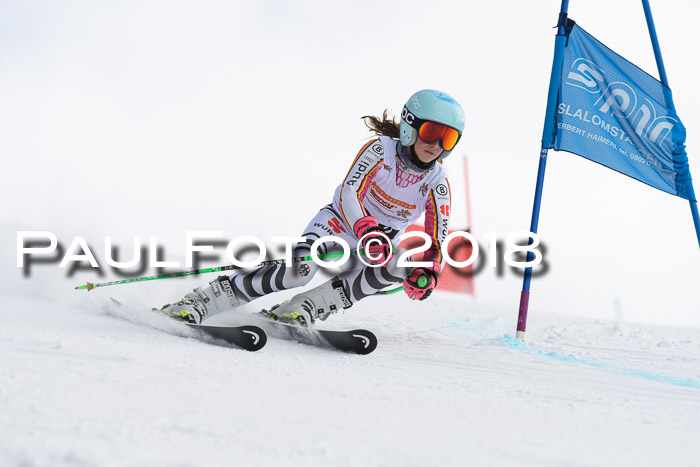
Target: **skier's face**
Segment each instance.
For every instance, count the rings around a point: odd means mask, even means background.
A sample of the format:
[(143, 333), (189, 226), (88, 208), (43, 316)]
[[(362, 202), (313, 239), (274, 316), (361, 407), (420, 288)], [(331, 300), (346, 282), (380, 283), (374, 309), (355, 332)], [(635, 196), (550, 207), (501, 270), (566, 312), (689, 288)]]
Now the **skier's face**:
[(425, 143), (419, 138), (418, 138), (414, 146), (415, 153), (419, 160), (424, 163), (429, 163), (438, 158), (443, 151), (440, 145), (439, 140), (432, 143), (431, 144)]

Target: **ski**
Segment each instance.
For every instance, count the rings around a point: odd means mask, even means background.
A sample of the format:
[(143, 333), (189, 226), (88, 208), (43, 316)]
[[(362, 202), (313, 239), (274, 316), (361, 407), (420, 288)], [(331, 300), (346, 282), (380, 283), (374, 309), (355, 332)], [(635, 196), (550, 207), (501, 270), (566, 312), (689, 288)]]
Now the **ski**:
[(250, 325), (232, 326), (213, 326), (197, 324), (188, 324), (189, 327), (197, 332), (214, 338), (223, 340), (228, 343), (249, 351), (256, 351), (262, 349), (265, 345), (267, 341), (267, 336), (264, 330), (257, 326)]
[[(264, 330), (257, 326), (251, 325), (229, 326), (214, 326), (198, 324), (182, 323), (195, 331), (198, 336), (207, 336), (222, 340), (230, 344), (245, 350), (252, 351), (256, 351), (262, 349), (265, 345), (267, 341), (267, 336)], [(110, 296), (112, 305), (119, 307), (123, 307), (123, 303)]]
[(378, 341), (375, 335), (368, 330), (360, 329), (345, 331), (322, 330), (292, 325), (275, 321), (261, 315), (257, 317), (260, 321), (260, 325), (270, 337), (294, 341), (303, 344), (364, 355), (371, 353), (376, 349)]

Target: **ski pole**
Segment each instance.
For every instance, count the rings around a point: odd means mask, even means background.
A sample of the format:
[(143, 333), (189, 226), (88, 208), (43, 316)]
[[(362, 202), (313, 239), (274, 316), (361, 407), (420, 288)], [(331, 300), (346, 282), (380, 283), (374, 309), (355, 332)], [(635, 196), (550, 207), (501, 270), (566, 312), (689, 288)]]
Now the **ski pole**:
[(402, 285), (392, 289), (379, 291), (373, 294), (376, 295), (391, 295), (398, 292), (402, 291), (405, 287)]
[[(399, 292), (405, 289), (403, 285), (391, 289), (379, 291), (374, 294), (375, 295), (391, 295)], [(418, 285), (421, 287), (425, 287), (428, 283), (427, 276), (423, 276), (419, 277), (418, 281)]]
[[(180, 277), (232, 270), (243, 269), (244, 267), (233, 265), (222, 266), (186, 271), (150, 276), (120, 280), (95, 284), (89, 282), (85, 285), (76, 286), (75, 290), (85, 290), (89, 291), (97, 287), (101, 287), (162, 279), (166, 279)], [(320, 260), (343, 257), (344, 252), (335, 252), (332, 253), (317, 255)], [(275, 260), (264, 261), (254, 267), (260, 267), (273, 265), (284, 264), (286, 260), (279, 259)], [(309, 256), (297, 257), (291, 259), (292, 263), (307, 261), (311, 261), (313, 257)], [(355, 254), (356, 250), (351, 250), (350, 255)], [(361, 249), (360, 254), (363, 255), (364, 253)]]

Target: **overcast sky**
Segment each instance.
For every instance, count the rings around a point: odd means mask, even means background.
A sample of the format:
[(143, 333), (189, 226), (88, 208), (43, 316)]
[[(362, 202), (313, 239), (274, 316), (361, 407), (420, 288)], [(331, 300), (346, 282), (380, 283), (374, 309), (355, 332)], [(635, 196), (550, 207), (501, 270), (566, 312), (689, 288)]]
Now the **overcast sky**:
[[(467, 118), (466, 134), (446, 163), (453, 188), (453, 228), (466, 227), (462, 155), (468, 154), (473, 231), (485, 247), (485, 234), (494, 230), (500, 238), (529, 226), (559, 2), (387, 1), (344, 2), (245, 1), (231, 2), (134, 1), (0, 2), (0, 152), (7, 169), (2, 186), (3, 244), (14, 245), (16, 229), (54, 231), (66, 245), (73, 235), (84, 235), (101, 252), (104, 236), (111, 235), (129, 249), (132, 236), (155, 236), (176, 255), (184, 253), (185, 230), (219, 230), (229, 237), (252, 234), (266, 240), (274, 236), (297, 235), (320, 207), (327, 203), (368, 134), (359, 117), (388, 109), (397, 114), (411, 93), (428, 87), (446, 91), (463, 104)], [(613, 318), (620, 309), (628, 320), (700, 326), (700, 257), (688, 203), (571, 154), (550, 152), (539, 231), (548, 249), (549, 272), (532, 283), (531, 320), (539, 309)], [(700, 13), (697, 1), (652, 1), (660, 43), (679, 115), (688, 129), (687, 150), (698, 193), (700, 174), (696, 19)], [(599, 40), (653, 75), (658, 76), (640, 1), (571, 0), (569, 15)], [(488, 268), (477, 276), (477, 299), (517, 310), (521, 278), (510, 271), (500, 278)], [(14, 249), (8, 249), (4, 263), (14, 264)]]

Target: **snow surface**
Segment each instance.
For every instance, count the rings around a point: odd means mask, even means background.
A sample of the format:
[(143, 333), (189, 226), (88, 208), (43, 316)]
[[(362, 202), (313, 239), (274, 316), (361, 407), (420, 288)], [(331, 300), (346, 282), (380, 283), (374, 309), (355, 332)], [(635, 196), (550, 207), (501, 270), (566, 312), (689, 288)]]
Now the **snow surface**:
[[(379, 346), (371, 356), (356, 356), (273, 339), (260, 352), (252, 353), (195, 339), (180, 324), (149, 312), (143, 297), (118, 310), (108, 305), (110, 293), (119, 297), (125, 289), (95, 289), (77, 306), (62, 300), (4, 294), (0, 343), (0, 466), (147, 466), (370, 465), (390, 466), (459, 465), (587, 466), (616, 465), (698, 465), (700, 424), (700, 340), (695, 329), (666, 328), (531, 312), (527, 345), (514, 341), (515, 311), (486, 307), (463, 297), (439, 293), (422, 303), (412, 303), (402, 295), (371, 298), (321, 324), (331, 329), (369, 328), (379, 337)], [(212, 324), (238, 323), (257, 307), (251, 305), (209, 319)]]

